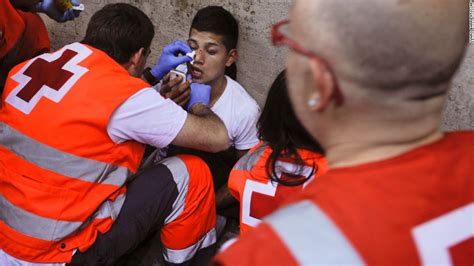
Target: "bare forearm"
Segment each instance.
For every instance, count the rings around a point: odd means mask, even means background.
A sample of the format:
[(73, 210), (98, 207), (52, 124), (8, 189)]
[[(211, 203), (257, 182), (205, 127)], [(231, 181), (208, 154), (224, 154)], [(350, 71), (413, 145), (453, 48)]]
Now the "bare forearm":
[(210, 110), (210, 108), (203, 104), (199, 103), (192, 106), (183, 128), (172, 143), (179, 146), (212, 152), (217, 152), (228, 149), (229, 145), (229, 139), (226, 127), (219, 117)]
[(189, 111), (192, 114), (205, 119), (207, 126), (206, 130), (208, 134), (216, 135), (210, 137), (217, 139), (226, 139), (226, 145), (225, 149), (219, 149), (214, 152), (227, 149), (229, 145), (228, 138), (227, 130), (224, 124), (220, 118), (206, 105), (199, 103), (194, 105), (193, 105)]

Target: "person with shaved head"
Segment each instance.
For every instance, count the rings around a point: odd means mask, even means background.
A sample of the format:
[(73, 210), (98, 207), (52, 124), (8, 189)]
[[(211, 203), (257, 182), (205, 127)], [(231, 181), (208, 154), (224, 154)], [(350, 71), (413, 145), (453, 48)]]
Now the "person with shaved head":
[(287, 61), (289, 95), (298, 118), (310, 133), (325, 149), (330, 168), (327, 174), (315, 179), (304, 191), (287, 202), (286, 206), (269, 216), (253, 231), (246, 234), (216, 257), (215, 264), (236, 265), (342, 265), (403, 265), (436, 264), (474, 265), (474, 170), (473, 166), (474, 132), (441, 132), (440, 125), (443, 107), (450, 84), (464, 54), (468, 41), (468, 1), (422, 0), (295, 0), (289, 20), (274, 25), (272, 32), (273, 44), (289, 46), (290, 50)]

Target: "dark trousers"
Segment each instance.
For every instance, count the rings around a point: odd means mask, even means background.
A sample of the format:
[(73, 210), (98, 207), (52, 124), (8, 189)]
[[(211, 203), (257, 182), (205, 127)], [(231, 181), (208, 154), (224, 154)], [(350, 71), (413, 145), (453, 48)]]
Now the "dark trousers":
[[(162, 257), (162, 253), (159, 234), (165, 219), (171, 212), (173, 203), (178, 195), (178, 191), (170, 171), (166, 166), (159, 164), (146, 170), (127, 184), (127, 190), (126, 199), (119, 215), (110, 230), (104, 234), (99, 234), (95, 242), (86, 252), (82, 253), (78, 251), (74, 254), (71, 265), (102, 265), (127, 264), (126, 261), (130, 259), (132, 254), (137, 251), (137, 247), (141, 245), (137, 252), (145, 250), (155, 258), (159, 264), (166, 264)], [(213, 252), (212, 247), (199, 252), (195, 257), (201, 257), (205, 254), (207, 254), (203, 260), (208, 261)], [(145, 262), (139, 263), (133, 263), (134, 265), (149, 264)], [(150, 259), (145, 253), (142, 257)]]

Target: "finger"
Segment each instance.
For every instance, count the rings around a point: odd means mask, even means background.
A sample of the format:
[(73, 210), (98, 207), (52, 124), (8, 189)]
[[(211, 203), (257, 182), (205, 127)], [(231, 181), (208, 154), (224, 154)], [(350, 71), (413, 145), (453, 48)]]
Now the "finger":
[(191, 52), (189, 46), (181, 41), (176, 41), (172, 43), (166, 46), (165, 45), (164, 51), (165, 51), (174, 55), (178, 55), (180, 53), (185, 54), (189, 52)]
[(191, 52), (192, 52), (192, 50), (187, 43), (180, 40), (178, 40), (174, 42), (174, 45), (180, 48), (181, 50), (179, 51), (185, 54)]
[(192, 50), (187, 43), (183, 43), (185, 42), (180, 41), (178, 45), (179, 45), (179, 47), (183, 50), (181, 51), (185, 54), (192, 52)]
[(180, 86), (176, 89), (179, 90), (181, 93), (185, 91), (190, 91), (190, 84), (192, 84), (188, 81), (185, 82), (185, 83), (178, 85)]
[(160, 89), (160, 93), (163, 97), (167, 98), (165, 96), (171, 89), (170, 85), (169, 87), (170, 73), (169, 73), (163, 77), (162, 82)]
[(177, 76), (177, 77), (169, 81), (169, 85), (170, 87), (174, 87), (182, 82), (182, 78), (181, 76)]
[(65, 12), (61, 15), (56, 18), (55, 20), (58, 22), (64, 22), (68, 20), (67, 17), (67, 11)]
[(160, 93), (163, 97), (168, 98), (166, 97), (164, 96), (166, 95), (171, 91), (171, 87), (169, 86), (167, 85), (169, 84), (162, 84), (159, 90)]
[(178, 104), (181, 105), (185, 103), (189, 100), (190, 96), (190, 91), (188, 90), (184, 92), (177, 97), (176, 97), (174, 101)]
[(75, 18), (74, 13), (75, 12), (71, 9), (67, 9), (69, 10), (65, 11), (65, 17), (67, 21), (72, 20)]
[(166, 93), (161, 93), (160, 91), (160, 95), (161, 94), (163, 98), (168, 99), (172, 99), (170, 100), (174, 101), (172, 97), (173, 97), (173, 95), (171, 91)]
[(186, 107), (187, 103), (188, 103), (190, 98), (189, 97), (185, 99), (186, 100), (181, 101), (178, 103), (176, 103), (184, 108)]
[(162, 81), (163, 79), (163, 83), (168, 83), (170, 81), (170, 77), (171, 77), (170, 73), (168, 73), (163, 77)]
[(179, 79), (177, 78), (170, 81), (170, 82), (165, 85), (163, 85), (160, 91), (161, 93), (166, 95), (166, 98), (170, 98), (173, 99), (178, 96), (181, 92), (179, 90), (179, 82), (175, 80)]
[(187, 83), (181, 83), (183, 84), (178, 84), (178, 85), (173, 87), (172, 92), (173, 90), (173, 99), (177, 98), (178, 97), (184, 93), (187, 93), (187, 91), (190, 91)]
[(175, 63), (177, 63), (177, 65), (183, 64), (184, 63), (191, 62), (193, 59), (187, 56), (180, 56), (175, 58)]
[(165, 94), (167, 96), (164, 98), (168, 98), (170, 99), (176, 103), (176, 100), (175, 99), (179, 96), (178, 92), (174, 90), (171, 90)]
[(81, 11), (77, 10), (73, 10), (73, 13), (74, 17), (78, 17), (80, 15)]
[(77, 12), (81, 13), (79, 12), (81, 11), (77, 11), (73, 9), (69, 9), (68, 11), (67, 9), (68, 15), (68, 19), (70, 20), (74, 20), (78, 15), (78, 14), (76, 15)]

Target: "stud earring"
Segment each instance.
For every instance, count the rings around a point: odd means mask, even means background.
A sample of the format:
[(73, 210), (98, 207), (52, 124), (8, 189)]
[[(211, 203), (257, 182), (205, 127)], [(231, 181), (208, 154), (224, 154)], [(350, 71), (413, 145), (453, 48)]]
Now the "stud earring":
[(317, 97), (315, 98), (313, 98), (309, 99), (307, 103), (308, 107), (312, 108), (316, 107), (316, 106), (319, 102), (319, 98)]

